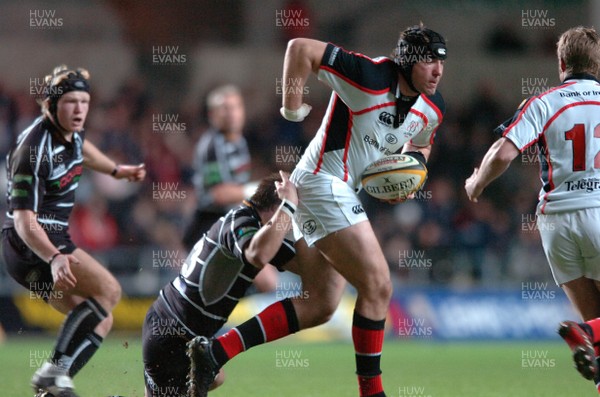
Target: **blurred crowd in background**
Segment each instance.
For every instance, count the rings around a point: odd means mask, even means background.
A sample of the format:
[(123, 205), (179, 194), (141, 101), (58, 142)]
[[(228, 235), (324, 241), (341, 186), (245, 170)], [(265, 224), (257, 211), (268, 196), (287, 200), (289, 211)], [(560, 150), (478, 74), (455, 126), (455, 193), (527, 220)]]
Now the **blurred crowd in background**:
[[(520, 288), (521, 282), (540, 281), (553, 283), (535, 225), (535, 208), (540, 187), (539, 162), (534, 146), (517, 158), (507, 173), (489, 187), (477, 204), (467, 201), (463, 185), (496, 138), (492, 130), (513, 114), (521, 100), (556, 85), (554, 44), (561, 31), (581, 21), (581, 10), (586, 6), (592, 16), (600, 11), (593, 1), (577, 0), (571, 3), (548, 0), (525, 6), (514, 2), (403, 2), (376, 0), (347, 3), (341, 9), (337, 1), (273, 0), (266, 5), (256, 0), (212, 2), (152, 0), (152, 8), (145, 3), (97, 0), (69, 8), (57, 2), (51, 9), (62, 24), (56, 29), (35, 28), (17, 18), (4, 18), (1, 32), (12, 45), (5, 59), (22, 60), (29, 84), (53, 55), (68, 56), (91, 71), (92, 99), (85, 136), (118, 162), (145, 163), (149, 174), (143, 184), (131, 184), (87, 171), (81, 181), (70, 229), (74, 241), (105, 263), (122, 281), (125, 292), (155, 294), (165, 280), (173, 277), (187, 254), (180, 240), (195, 209), (193, 156), (196, 143), (208, 127), (206, 107), (207, 84), (238, 83), (246, 100), (247, 121), (244, 131), (252, 158), (252, 172), (254, 181), (280, 169), (291, 171), (318, 128), (327, 103), (315, 87), (322, 84), (311, 78), (307, 101), (314, 109), (303, 123), (288, 123), (279, 114), (280, 76), (274, 77), (274, 68), (279, 72), (286, 41), (297, 36), (313, 37), (339, 43), (372, 56), (388, 53), (401, 29), (410, 22), (422, 20), (447, 35), (450, 54), (440, 89), (446, 101), (446, 115), (437, 133), (429, 163), (429, 179), (415, 199), (393, 207), (362, 194), (364, 205), (380, 240), (395, 281), (399, 286), (506, 287)], [(32, 93), (0, 80), (0, 161), (4, 161), (10, 142), (41, 113)], [(12, 14), (29, 16), (49, 7), (37, 0), (10, 1)], [(163, 57), (172, 50), (184, 65), (156, 65), (154, 57)], [(124, 80), (101, 78), (123, 68), (135, 78)], [(1, 173), (0, 189), (5, 193), (5, 174)], [(183, 101), (185, 96), (200, 96), (197, 101)], [(100, 96), (94, 87), (109, 88)], [(39, 52), (23, 52), (32, 44)], [(0, 287), (4, 270), (0, 266)]]
[[(534, 150), (515, 159), (516, 166), (490, 188), (478, 204), (470, 203), (464, 194), (463, 184), (492, 142), (498, 138), (491, 131), (514, 112), (514, 108), (499, 101), (490, 85), (482, 84), (469, 104), (448, 103), (446, 116), (436, 135), (433, 151), (428, 164), (429, 180), (415, 199), (395, 206), (378, 202), (363, 193), (364, 204), (380, 240), (396, 282), (407, 285), (447, 284), (453, 286), (492, 285), (520, 285), (521, 281), (550, 280), (550, 274), (544, 259), (535, 224), (535, 204), (539, 187), (538, 160)], [(183, 231), (195, 207), (194, 189), (192, 184), (194, 148), (200, 136), (208, 128), (204, 108), (161, 111), (139, 81), (124, 82), (114, 98), (92, 101), (85, 135), (117, 162), (146, 163), (148, 179), (139, 186), (87, 171), (82, 179), (70, 231), (75, 242), (104, 260), (117, 275), (137, 272), (154, 257), (172, 258), (170, 262), (162, 261), (160, 272), (170, 278), (186, 255), (181, 243)], [(278, 116), (278, 109), (247, 122), (245, 131), (253, 161), (253, 176), (255, 180), (281, 168), (290, 172), (318, 126), (326, 103), (311, 103), (315, 109), (305, 123), (290, 123)], [(9, 92), (0, 89), (0, 155), (3, 160), (14, 138), (39, 115), (39, 108), (29, 93)]]

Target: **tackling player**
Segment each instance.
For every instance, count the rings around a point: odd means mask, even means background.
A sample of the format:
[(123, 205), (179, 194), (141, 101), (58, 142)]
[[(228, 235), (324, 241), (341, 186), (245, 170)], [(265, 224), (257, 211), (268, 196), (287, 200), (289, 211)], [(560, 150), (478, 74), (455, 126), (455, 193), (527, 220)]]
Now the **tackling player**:
[[(148, 311), (143, 327), (143, 351), (146, 397), (177, 397), (187, 395), (186, 376), (190, 369), (190, 361), (186, 354), (186, 343), (198, 335), (202, 339), (213, 336), (223, 325), (260, 270), (268, 263), (280, 268), (289, 262), (295, 254), (292, 241), (285, 240), (285, 235), (292, 230), (292, 216), (298, 200), (296, 190), (285, 174), (264, 178), (250, 199), (220, 218), (196, 244), (187, 258), (178, 277), (162, 289), (158, 298)], [(199, 386), (193, 380), (190, 384), (190, 395), (195, 395)], [(292, 312), (290, 299), (281, 302), (283, 309)], [(222, 370), (212, 386), (217, 387), (224, 381)], [(289, 332), (297, 331), (298, 325), (290, 321)]]
[[(385, 397), (381, 379), (380, 360), (384, 336), (384, 325), (392, 290), (388, 265), (358, 196), (362, 172), (372, 162), (386, 155), (400, 151), (414, 156), (424, 163), (429, 156), (435, 132), (442, 120), (445, 105), (437, 89), (443, 72), (446, 49), (444, 37), (420, 24), (404, 30), (391, 57), (370, 58), (332, 44), (309, 39), (295, 39), (289, 42), (284, 60), (282, 116), (291, 121), (300, 122), (309, 114), (311, 107), (303, 102), (303, 88), (311, 72), (334, 90), (319, 130), (300, 160), (290, 179), (297, 187), (300, 199), (294, 222), (298, 267), (307, 299), (292, 299), (292, 309), (301, 330), (327, 322), (340, 301), (347, 279), (358, 292), (352, 327), (360, 397)], [(236, 355), (250, 347), (288, 335), (289, 314), (277, 302), (253, 319), (198, 349), (198, 368), (195, 374), (201, 384), (210, 384), (219, 368)], [(256, 329), (255, 334), (239, 330)], [(401, 202), (403, 197), (391, 202)]]
[(495, 142), (484, 157), (482, 163), (464, 183), (468, 198), (476, 202), (486, 186), (505, 171), (516, 156), (533, 144), (538, 146), (542, 183), (537, 210), (537, 224), (543, 247), (556, 283), (561, 287), (586, 323), (582, 324), (566, 321), (560, 324), (559, 332), (572, 350), (577, 369), (586, 379), (594, 379), (600, 392), (600, 377), (595, 356), (600, 356), (600, 318), (600, 283), (600, 84), (598, 80), (600, 69), (600, 37), (593, 28), (575, 27), (563, 33), (557, 44), (558, 71), (562, 84), (528, 100), (505, 129), (502, 138)]
[(51, 75), (46, 76), (46, 97), (41, 103), (42, 115), (18, 136), (7, 157), (8, 188), (7, 193), (8, 209), (2, 232), (2, 254), (9, 274), (19, 283), (45, 300), (53, 307), (67, 316), (62, 325), (51, 358), (36, 371), (32, 379), (32, 385), (38, 396), (75, 397), (72, 379), (94, 354), (112, 326), (112, 310), (120, 299), (121, 289), (116, 279), (98, 262), (87, 253), (73, 244), (68, 232), (68, 219), (74, 204), (75, 192), (84, 167), (122, 179), (137, 181), (144, 179), (146, 171), (143, 165), (117, 165), (85, 138), (84, 126), (90, 103), (88, 72), (83, 69), (72, 70), (63, 65), (54, 69)]

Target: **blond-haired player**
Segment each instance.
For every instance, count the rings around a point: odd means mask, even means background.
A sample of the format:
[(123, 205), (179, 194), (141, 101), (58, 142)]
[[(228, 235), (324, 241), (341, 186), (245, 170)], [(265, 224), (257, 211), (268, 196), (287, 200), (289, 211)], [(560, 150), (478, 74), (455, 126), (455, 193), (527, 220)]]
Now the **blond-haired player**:
[(32, 385), (38, 396), (74, 397), (72, 377), (88, 362), (112, 327), (112, 310), (121, 298), (121, 288), (116, 279), (96, 260), (72, 242), (68, 232), (68, 219), (74, 204), (75, 192), (84, 167), (122, 179), (140, 182), (146, 175), (144, 165), (118, 165), (85, 138), (84, 126), (90, 105), (89, 74), (85, 69), (70, 69), (62, 64), (46, 77), (45, 98), (41, 103), (43, 115), (38, 118), (18, 136), (7, 157), (8, 193), (8, 209), (2, 232), (2, 254), (9, 274), (19, 283), (46, 301), (55, 309), (67, 315), (62, 325), (51, 357), (33, 376)]
[(466, 194), (475, 202), (488, 184), (503, 173), (518, 154), (533, 144), (539, 147), (542, 185), (537, 210), (537, 223), (543, 247), (556, 283), (561, 287), (586, 323), (580, 324), (569, 321), (561, 322), (559, 332), (572, 350), (577, 369), (586, 379), (594, 379), (599, 387), (600, 381), (596, 359), (600, 352), (593, 344), (600, 342), (600, 288), (600, 84), (598, 80), (600, 69), (600, 37), (594, 28), (573, 27), (562, 34), (557, 44), (558, 68), (561, 84), (528, 100), (504, 131), (502, 138), (495, 142), (485, 156), (480, 166), (465, 182)]

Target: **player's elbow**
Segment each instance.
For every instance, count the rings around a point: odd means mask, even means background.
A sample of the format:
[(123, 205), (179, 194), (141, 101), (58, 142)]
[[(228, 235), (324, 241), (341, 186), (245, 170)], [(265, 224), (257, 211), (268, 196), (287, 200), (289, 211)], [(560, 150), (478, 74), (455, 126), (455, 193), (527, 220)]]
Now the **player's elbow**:
[(510, 140), (506, 138), (502, 138), (497, 142), (499, 142), (496, 150), (494, 154), (494, 160), (501, 163), (505, 165), (509, 165), (520, 152), (514, 143)]
[(288, 42), (286, 53), (286, 58), (293, 63), (298, 63), (308, 65), (313, 72), (317, 72), (326, 47), (326, 43), (311, 39), (303, 38), (295, 38)]
[(248, 262), (258, 269), (262, 269), (268, 264), (271, 259), (261, 250), (257, 249), (253, 247), (249, 247), (244, 253), (246, 258)]
[(37, 221), (33, 212), (28, 210), (15, 210), (13, 213), (15, 230), (20, 237), (25, 240), (37, 226)]
[(289, 41), (287, 47), (287, 53), (290, 55), (299, 55), (305, 53), (308, 46), (309, 40), (304, 38), (294, 38)]

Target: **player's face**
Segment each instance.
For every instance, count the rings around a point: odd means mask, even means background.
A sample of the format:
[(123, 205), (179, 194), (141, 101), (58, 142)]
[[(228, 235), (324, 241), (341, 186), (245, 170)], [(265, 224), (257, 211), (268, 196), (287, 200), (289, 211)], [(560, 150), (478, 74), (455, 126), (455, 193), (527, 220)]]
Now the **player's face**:
[(211, 109), (211, 121), (214, 127), (227, 134), (230, 133), (237, 134), (241, 133), (244, 126), (245, 118), (245, 110), (243, 100), (239, 95), (233, 94), (223, 96), (221, 103)]
[(436, 91), (442, 76), (444, 67), (444, 61), (438, 59), (434, 59), (430, 62), (419, 62), (414, 65), (412, 71), (412, 82), (416, 89), (421, 93), (428, 95), (433, 95)]
[(57, 104), (57, 116), (59, 124), (66, 130), (71, 132), (82, 130), (88, 113), (90, 97), (89, 93), (82, 91), (72, 91), (62, 95)]

